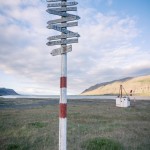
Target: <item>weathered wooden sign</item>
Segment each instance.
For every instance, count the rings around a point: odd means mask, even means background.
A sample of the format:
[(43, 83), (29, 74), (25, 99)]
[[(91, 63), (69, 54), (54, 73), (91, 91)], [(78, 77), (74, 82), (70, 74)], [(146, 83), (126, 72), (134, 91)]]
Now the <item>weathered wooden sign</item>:
[(69, 46), (63, 46), (60, 48), (52, 50), (51, 55), (54, 56), (59, 55), (73, 51), (72, 50), (72, 45), (67, 45)]
[(55, 7), (68, 6), (73, 6), (78, 4), (78, 3), (74, 1), (75, 2), (67, 2), (55, 3), (51, 3), (46, 6), (48, 7)]
[[(51, 10), (60, 11), (77, 11), (77, 7), (63, 7), (59, 8), (51, 8)], [(48, 10), (47, 8), (46, 12)]]
[(65, 12), (57, 11), (53, 9), (47, 9), (47, 12), (51, 14), (60, 16), (65, 17), (74, 16), (76, 16)]
[(52, 40), (62, 39), (66, 38), (79, 37), (81, 36), (77, 33), (72, 32), (74, 33), (68, 34), (59, 35), (48, 37), (47, 39), (51, 41)]
[(65, 34), (71, 34), (75, 32), (70, 31), (65, 28), (60, 27), (56, 25), (51, 25), (51, 28), (57, 31), (59, 31)]
[(54, 24), (66, 22), (70, 21), (79, 20), (81, 18), (78, 16), (71, 16), (67, 17), (59, 19), (51, 20), (46, 23), (48, 24)]
[[(61, 16), (61, 18), (59, 19), (51, 20), (47, 22), (48, 26), (46, 27), (49, 29), (53, 29), (62, 33), (61, 35), (51, 36), (47, 38), (50, 41), (46, 43), (48, 46), (59, 45), (66, 45), (72, 43), (76, 43), (78, 42), (78, 38), (72, 39), (74, 37), (79, 37), (81, 36), (77, 33), (75, 33), (73, 32), (68, 30), (67, 27), (69, 27), (78, 26), (78, 22), (73, 20), (79, 20), (80, 18), (79, 16), (68, 13), (66, 12), (69, 11), (77, 11), (77, 7), (69, 7), (72, 6), (77, 5), (78, 3), (74, 1), (73, 2), (69, 1), (69, 2), (62, 0), (47, 0), (47, 2), (51, 2), (47, 4), (48, 8), (46, 11), (51, 14)], [(60, 51), (60, 49), (58, 50), (55, 49), (55, 54), (61, 54)], [(51, 54), (54, 54), (54, 51), (52, 51), (53, 53)], [(69, 38), (71, 39), (66, 39)], [(57, 40), (60, 39), (62, 40)]]
[(74, 43), (78, 43), (78, 39), (61, 39), (63, 40), (56, 41), (52, 41), (45, 43), (49, 46), (60, 45), (64, 44), (62, 45)]
[(62, 0), (47, 0), (47, 2), (57, 2)]
[[(58, 26), (60, 28), (65, 27), (69, 27), (78, 26), (78, 22), (72, 22), (68, 23), (65, 23), (57, 24), (57, 28)], [(49, 29), (53, 29), (54, 27), (55, 25), (56, 27), (56, 25), (51, 24), (46, 27)]]

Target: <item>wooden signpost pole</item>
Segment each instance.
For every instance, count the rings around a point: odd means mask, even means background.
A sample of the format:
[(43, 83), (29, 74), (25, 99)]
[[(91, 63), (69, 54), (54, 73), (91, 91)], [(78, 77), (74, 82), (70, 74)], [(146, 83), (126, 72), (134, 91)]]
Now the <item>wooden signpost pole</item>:
[[(60, 94), (59, 111), (59, 150), (67, 150), (67, 53), (63, 53), (61, 56), (61, 69), (60, 86)], [(62, 44), (61, 47), (63, 50), (63, 47), (66, 47), (66, 44)], [(62, 0), (62, 2), (66, 2), (66, 0)], [(67, 29), (67, 27), (63, 27), (63, 29)], [(63, 6), (61, 7), (65, 7), (67, 6)], [(66, 17), (62, 17), (62, 19), (64, 18)], [(63, 22), (61, 23), (65, 23), (67, 22)], [(62, 35), (65, 33), (61, 33)], [(66, 39), (65, 37), (64, 39)]]
[(53, 29), (57, 31), (61, 32), (61, 35), (51, 36), (47, 38), (50, 41), (46, 43), (49, 46), (57, 45), (61, 45), (61, 47), (56, 49), (51, 50), (51, 54), (52, 56), (61, 55), (61, 68), (60, 87), (60, 93), (59, 112), (59, 150), (67, 150), (67, 53), (72, 51), (72, 45), (68, 45), (67, 47), (67, 44), (74, 43), (78, 43), (78, 37), (80, 37), (80, 35), (71, 31), (67, 30), (67, 27), (71, 27), (79, 25), (78, 24), (78, 22), (72, 22), (81, 18), (79, 16), (68, 13), (67, 11), (77, 11), (77, 7), (69, 7), (79, 4), (76, 2), (67, 2), (67, 0), (47, 0), (48, 4), (47, 6), (48, 8), (46, 11), (51, 14), (61, 16), (61, 18), (53, 20), (48, 21), (47, 24), (48, 24), (47, 28), (49, 29)]

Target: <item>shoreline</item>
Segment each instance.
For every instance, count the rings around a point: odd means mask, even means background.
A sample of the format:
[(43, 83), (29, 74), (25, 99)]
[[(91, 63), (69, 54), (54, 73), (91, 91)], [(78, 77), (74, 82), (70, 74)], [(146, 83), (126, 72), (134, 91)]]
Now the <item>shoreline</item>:
[[(28, 109), (39, 108), (49, 106), (59, 106), (59, 98), (27, 98), (0, 98), (0, 110), (9, 109), (17, 109), (21, 110)], [(115, 107), (115, 99), (68, 99), (68, 100), (67, 104), (70, 105), (93, 105), (103, 103), (113, 103)], [(131, 99), (131, 105), (134, 105), (139, 102), (143, 102), (145, 101), (150, 102), (149, 100), (141, 99)]]
[[(0, 96), (0, 98), (9, 99), (54, 99), (52, 100), (56, 99), (59, 99), (60, 96), (58, 95), (10, 95), (6, 96)], [(98, 100), (106, 99), (110, 99), (114, 100), (118, 97), (117, 96), (111, 95), (93, 95), (95, 96), (89, 95), (69, 95), (68, 94), (67, 99), (76, 100), (80, 100), (78, 99), (82, 100), (93, 99), (97, 100), (100, 99)], [(132, 100), (136, 99), (134, 100), (150, 100), (150, 96), (130, 96), (128, 97)]]

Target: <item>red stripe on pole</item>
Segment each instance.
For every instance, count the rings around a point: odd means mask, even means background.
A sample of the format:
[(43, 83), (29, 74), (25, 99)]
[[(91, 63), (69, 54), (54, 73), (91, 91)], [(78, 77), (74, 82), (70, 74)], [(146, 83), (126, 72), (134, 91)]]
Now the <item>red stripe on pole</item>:
[(62, 104), (61, 102), (60, 107), (59, 117), (62, 118), (66, 118), (67, 112), (67, 104)]
[(60, 88), (66, 88), (67, 86), (67, 78), (65, 77), (61, 77), (60, 80)]

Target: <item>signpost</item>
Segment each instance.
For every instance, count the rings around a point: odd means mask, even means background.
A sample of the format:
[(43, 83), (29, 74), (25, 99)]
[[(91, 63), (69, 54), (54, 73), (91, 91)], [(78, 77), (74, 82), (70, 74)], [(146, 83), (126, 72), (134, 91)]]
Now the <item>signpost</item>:
[[(71, 22), (69, 23), (62, 23), (57, 25), (57, 27), (61, 28), (64, 27), (69, 27), (78, 26), (78, 22)], [(46, 27), (49, 29), (54, 29), (55, 27), (54, 26), (56, 25), (51, 24)]]
[(68, 6), (73, 6), (79, 4), (76, 2), (62, 2), (60, 3), (51, 3), (46, 6), (51, 7), (55, 7)]
[(49, 46), (57, 45), (61, 45), (64, 44), (62, 45), (67, 44), (74, 43), (78, 43), (78, 39), (67, 39), (69, 40), (65, 39), (61, 39), (63, 40), (55, 41), (47, 42), (46, 44)]
[(81, 18), (78, 16), (73, 15), (75, 16), (64, 17), (64, 18), (52, 20), (47, 22), (47, 24), (54, 24), (66, 22), (70, 21), (79, 20)]
[(47, 9), (46, 11), (51, 14), (56, 15), (63, 16), (63, 17), (76, 16), (65, 12), (59, 11), (52, 9)]
[(52, 50), (51, 55), (54, 56), (64, 54), (72, 51), (72, 45), (68, 45), (70, 46), (66, 46), (56, 49)]
[(73, 33), (69, 34), (66, 34), (53, 36), (46, 38), (51, 41), (53, 40), (62, 39), (75, 37), (79, 37), (81, 36), (77, 33)]
[(61, 45), (61, 47), (53, 50), (51, 51), (51, 55), (54, 56), (61, 55), (61, 68), (60, 87), (60, 93), (59, 112), (59, 150), (67, 150), (67, 53), (72, 51), (72, 45), (66, 45), (69, 44), (74, 43), (78, 43), (78, 37), (80, 37), (81, 36), (77, 33), (67, 30), (67, 27), (71, 27), (79, 25), (78, 24), (78, 22), (69, 22), (71, 21), (78, 20), (81, 18), (78, 16), (67, 13), (67, 11), (77, 11), (77, 7), (69, 7), (72, 6), (77, 5), (78, 3), (74, 1), (72, 3), (71, 1), (67, 2), (67, 0), (47, 0), (48, 4), (47, 6), (48, 8), (46, 11), (51, 14), (61, 16), (61, 18), (53, 20), (48, 21), (47, 24), (48, 24), (47, 28), (49, 29), (53, 29), (57, 31), (61, 32), (61, 35), (51, 36), (47, 38), (50, 41), (46, 43), (49, 46), (57, 45)]
[(51, 10), (60, 11), (77, 11), (77, 7), (63, 7), (59, 8), (51, 8)]
[(57, 2), (62, 0), (47, 0), (47, 2)]
[[(51, 28), (57, 31), (59, 31), (65, 34), (74, 34), (74, 32), (70, 31), (63, 27), (61, 27), (58, 25), (50, 25)], [(65, 25), (65, 27), (66, 27), (66, 26)]]

